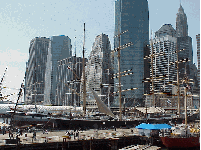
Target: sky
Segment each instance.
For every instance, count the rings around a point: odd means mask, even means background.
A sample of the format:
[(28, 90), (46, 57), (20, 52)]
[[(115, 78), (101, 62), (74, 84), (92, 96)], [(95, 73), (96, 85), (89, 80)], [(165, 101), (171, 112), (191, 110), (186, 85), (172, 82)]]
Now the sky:
[[(19, 88), (24, 78), (26, 65), (29, 55), (29, 46), (32, 39), (36, 37), (47, 37), (61, 35), (65, 35), (71, 38), (72, 49), (74, 55), (75, 43), (76, 43), (77, 56), (82, 56), (83, 38), (83, 29), (84, 23), (86, 23), (85, 46), (87, 56), (90, 54), (91, 48), (96, 36), (102, 33), (107, 34), (109, 37), (112, 49), (113, 49), (114, 25), (114, 6), (115, 0), (59, 0), (55, 1), (51, 0), (36, 0), (32, 1), (22, 0), (17, 1), (13, 0), (1, 1), (0, 10), (0, 53), (1, 57), (0, 62), (0, 78), (2, 77), (6, 67), (8, 68), (2, 85), (8, 88), (3, 91), (7, 91), (12, 88)], [(148, 0), (149, 10), (149, 19), (150, 33), (155, 32), (164, 24), (171, 24), (176, 29), (176, 16), (180, 4), (180, 0)], [(196, 54), (196, 35), (200, 33), (200, 0), (181, 0), (181, 3), (187, 16), (189, 37), (192, 37), (193, 44), (194, 62), (197, 63)]]

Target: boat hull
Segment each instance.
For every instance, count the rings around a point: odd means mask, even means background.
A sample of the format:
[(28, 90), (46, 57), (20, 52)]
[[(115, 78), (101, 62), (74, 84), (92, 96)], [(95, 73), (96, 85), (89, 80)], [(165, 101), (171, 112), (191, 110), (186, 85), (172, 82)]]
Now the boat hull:
[(173, 137), (161, 137), (161, 140), (163, 144), (164, 145), (169, 148), (187, 148), (194, 147), (198, 147), (200, 146), (199, 137), (188, 137), (184, 138), (180, 137), (181, 138), (177, 137), (175, 138)]
[[(54, 119), (51, 121), (55, 122), (55, 127), (59, 128), (60, 129), (94, 129), (114, 128), (127, 128), (134, 127), (144, 122), (144, 120), (140, 120), (126, 121), (112, 121), (106, 120), (108, 121), (96, 120), (89, 120), (85, 119), (81, 120), (77, 120), (71, 119), (73, 120), (67, 119)], [(167, 123), (170, 121), (168, 120), (149, 120), (146, 122), (151, 123), (159, 123), (159, 124), (163, 123)]]
[(53, 127), (53, 123), (50, 119), (42, 117), (37, 117), (27, 116), (23, 116), (15, 115), (14, 118), (13, 122), (14, 126), (19, 126), (30, 125), (34, 125), (41, 124), (51, 127)]

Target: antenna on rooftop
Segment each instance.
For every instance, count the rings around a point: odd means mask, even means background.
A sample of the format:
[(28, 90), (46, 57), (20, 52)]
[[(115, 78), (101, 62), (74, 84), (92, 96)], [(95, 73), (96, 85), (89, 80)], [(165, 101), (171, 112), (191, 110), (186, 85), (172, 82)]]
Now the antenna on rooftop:
[[(75, 58), (76, 56), (76, 34), (75, 35)], [(76, 29), (75, 32), (76, 33)]]
[(84, 35), (83, 50), (83, 107), (84, 117), (86, 114), (86, 84), (85, 69), (85, 59), (84, 55), (85, 49), (84, 51), (85, 41), (85, 22), (84, 24)]

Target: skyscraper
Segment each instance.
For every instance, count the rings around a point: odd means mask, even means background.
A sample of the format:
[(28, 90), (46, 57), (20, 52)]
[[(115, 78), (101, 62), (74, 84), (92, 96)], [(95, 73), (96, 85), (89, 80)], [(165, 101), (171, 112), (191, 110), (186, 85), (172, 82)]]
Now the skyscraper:
[(199, 88), (200, 86), (200, 34), (198, 34), (197, 36), (196, 34), (197, 48), (197, 57), (198, 71), (198, 76)]
[[(131, 69), (134, 74), (127, 76), (121, 77), (121, 82), (122, 90), (133, 88), (138, 88), (137, 90), (131, 91), (127, 91), (121, 94), (127, 99), (137, 99), (135, 98), (142, 99), (144, 92), (150, 92), (145, 89), (144, 83), (142, 83), (143, 78), (145, 78), (145, 72), (149, 73), (149, 68), (145, 68), (144, 57), (148, 50), (146, 46), (149, 42), (149, 19), (148, 0), (116, 0), (115, 3), (115, 33), (114, 31), (115, 36), (119, 34), (124, 31), (128, 30), (128, 32), (120, 35), (120, 39), (117, 36), (114, 40), (114, 48), (117, 48), (130, 42), (134, 43), (132, 46), (125, 48), (120, 51), (120, 72)], [(117, 57), (114, 57), (114, 73), (118, 73), (118, 64)], [(119, 98), (117, 95), (115, 98), (116, 105), (119, 105)], [(118, 78), (114, 79), (114, 83), (118, 85)], [(114, 91), (116, 92), (118, 91), (118, 87), (115, 87)], [(119, 45), (119, 40), (121, 41)], [(117, 52), (116, 53), (114, 56), (116, 56)]]
[(71, 40), (68, 36), (62, 35), (59, 36), (53, 36), (50, 38), (50, 42), (48, 52), (48, 59), (47, 64), (48, 70), (46, 70), (45, 75), (45, 103), (48, 104), (55, 104), (55, 98), (56, 82), (56, 78), (58, 61), (72, 56), (72, 52), (71, 47), (72, 49)]
[[(113, 82), (112, 76), (113, 72), (111, 61), (111, 47), (108, 35), (103, 34), (99, 34), (101, 35), (96, 36), (95, 41), (93, 44), (91, 53), (90, 54), (88, 61), (86, 65), (86, 77), (87, 89), (86, 87), (87, 95), (87, 107), (94, 107), (96, 108), (97, 107), (96, 102), (93, 95), (90, 90), (89, 87), (93, 89), (100, 97), (103, 101), (104, 99), (105, 101), (105, 103), (110, 105), (110, 102), (112, 97), (110, 96), (111, 94), (112, 88), (108, 89), (109, 88), (109, 84), (112, 84)], [(110, 94), (109, 96), (109, 100), (108, 98), (108, 91)], [(104, 86), (104, 84), (107, 84), (107, 87)], [(105, 99), (106, 99), (108, 100), (106, 101)]]
[(179, 76), (182, 78), (184, 76), (185, 72), (185, 68), (186, 68), (186, 72), (189, 77), (192, 78), (193, 78), (193, 71), (191, 71), (193, 67), (193, 59), (192, 42), (192, 38), (188, 36), (188, 30), (187, 17), (182, 6), (180, 4), (180, 9), (179, 7), (176, 19), (176, 27), (177, 45), (177, 49), (179, 50), (184, 49), (184, 51), (179, 52), (178, 55), (179, 60), (188, 58), (190, 61), (191, 62), (184, 63), (180, 63), (179, 66), (179, 72), (180, 72)]
[(44, 99), (44, 92), (45, 78), (46, 64), (47, 60), (47, 56), (50, 38), (41, 37), (37, 37), (33, 39), (32, 39), (30, 43), (29, 52), (29, 59), (26, 66), (25, 89), (26, 87), (25, 103), (28, 104), (36, 104), (34, 103), (39, 104), (43, 103)]
[[(168, 87), (168, 82), (173, 81), (176, 77), (176, 73), (175, 64), (171, 65), (170, 64), (171, 62), (175, 62), (177, 59), (175, 51), (176, 49), (176, 39), (175, 35), (176, 31), (175, 30), (172, 26), (171, 24), (164, 24), (159, 30), (155, 32), (155, 37), (153, 40), (153, 55), (154, 53), (153, 62), (153, 76), (152, 74), (152, 68), (150, 68), (150, 75), (154, 77), (154, 88), (156, 93), (159, 92), (170, 92), (173, 90), (172, 89), (169, 85)], [(156, 55), (156, 53), (159, 54), (159, 53), (163, 55)], [(150, 48), (151, 49), (150, 54), (152, 54), (152, 49)], [(151, 88), (152, 90), (152, 86), (151, 84)]]
[[(72, 106), (80, 106), (80, 87), (82, 71), (82, 64), (83, 58), (74, 56), (64, 59), (58, 61), (56, 79), (56, 94), (55, 105)], [(85, 57), (85, 62), (87, 62), (87, 60)]]
[(187, 17), (185, 13), (184, 14), (184, 10), (182, 6), (181, 5), (180, 3), (180, 7), (177, 14), (176, 21), (176, 31), (177, 37), (184, 37), (188, 36), (188, 30)]

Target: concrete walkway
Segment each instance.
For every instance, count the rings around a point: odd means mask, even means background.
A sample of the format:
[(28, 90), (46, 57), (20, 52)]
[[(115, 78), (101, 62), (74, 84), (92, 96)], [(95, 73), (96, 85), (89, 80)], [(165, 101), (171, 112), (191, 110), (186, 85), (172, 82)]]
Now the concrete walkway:
[[(18, 136), (19, 139), (20, 137), (21, 144), (41, 143), (48, 142), (63, 142), (63, 139), (66, 138), (66, 141), (71, 140), (69, 141), (78, 140), (87, 140), (92, 138), (97, 139), (104, 139), (118, 137), (127, 136), (131, 136), (135, 134), (137, 134), (137, 130), (134, 128), (132, 128), (133, 132), (132, 134), (131, 129), (116, 129), (116, 132), (114, 129), (108, 130), (95, 130), (93, 129), (85, 131), (79, 131), (79, 137), (74, 137), (72, 134), (70, 137), (66, 134), (66, 130), (59, 130), (50, 132), (49, 130), (48, 134), (43, 134), (43, 132), (41, 131), (37, 131), (36, 133), (36, 137), (35, 139), (31, 138), (33, 137), (33, 133), (24, 133), (24, 131), (22, 136)], [(0, 146), (3, 145), (5, 145), (5, 139), (10, 139), (8, 133), (4, 134), (0, 134)], [(16, 133), (13, 134), (14, 140), (16, 137)], [(68, 130), (69, 132), (73, 132), (72, 130)], [(24, 135), (27, 134), (27, 136)]]

